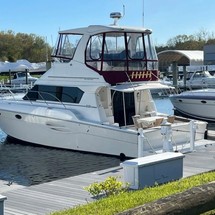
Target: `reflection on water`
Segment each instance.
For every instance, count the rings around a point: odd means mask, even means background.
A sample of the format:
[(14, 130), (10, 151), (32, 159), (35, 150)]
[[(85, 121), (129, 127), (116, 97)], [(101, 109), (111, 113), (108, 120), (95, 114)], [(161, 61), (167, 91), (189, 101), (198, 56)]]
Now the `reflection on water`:
[[(13, 143), (8, 143), (5, 135), (0, 129), (0, 179), (2, 180), (13, 181), (19, 184), (26, 185), (30, 185), (42, 183), (58, 179), (77, 175), (100, 170), (116, 166), (120, 164), (119, 158), (110, 156), (90, 154), (91, 153), (84, 153), (58, 149), (42, 147), (43, 146), (36, 146), (24, 145)], [(155, 100), (158, 111), (167, 113), (172, 114), (172, 107), (170, 101), (166, 98), (157, 98)]]
[(22, 144), (8, 143), (6, 139), (5, 142), (0, 144), (0, 179), (2, 180), (13, 181), (19, 184), (26, 185), (30, 185), (42, 183), (58, 179), (77, 175), (85, 173), (90, 172), (96, 171), (111, 167), (118, 166), (120, 162), (119, 158), (108, 156), (77, 152), (66, 150), (57, 149), (38, 146), (20, 145)]

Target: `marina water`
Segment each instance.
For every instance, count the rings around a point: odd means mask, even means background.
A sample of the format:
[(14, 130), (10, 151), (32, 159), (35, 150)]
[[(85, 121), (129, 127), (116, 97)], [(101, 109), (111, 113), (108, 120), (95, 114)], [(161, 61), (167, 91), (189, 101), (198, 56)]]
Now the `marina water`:
[[(7, 141), (6, 134), (0, 130), (0, 180), (5, 180), (9, 182), (14, 182), (26, 186), (38, 184), (72, 176), (83, 174), (88, 172), (92, 172), (120, 165), (120, 159), (117, 157), (101, 155), (92, 154), (90, 153), (76, 152), (68, 150), (49, 148), (41, 146), (37, 146), (17, 144), (16, 142), (10, 143)], [(171, 114), (173, 114), (172, 106), (170, 101), (168, 97), (155, 97), (155, 101), (157, 109), (160, 112)]]

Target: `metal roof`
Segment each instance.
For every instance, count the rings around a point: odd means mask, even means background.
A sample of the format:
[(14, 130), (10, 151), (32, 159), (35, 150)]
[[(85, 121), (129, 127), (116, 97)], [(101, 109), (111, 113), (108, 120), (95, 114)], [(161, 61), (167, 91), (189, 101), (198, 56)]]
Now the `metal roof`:
[(164, 64), (170, 64), (174, 62), (177, 62), (178, 66), (186, 66), (199, 65), (203, 65), (204, 57), (204, 53), (203, 51), (195, 50), (164, 50), (166, 51), (159, 52), (158, 55), (159, 64), (163, 65)]

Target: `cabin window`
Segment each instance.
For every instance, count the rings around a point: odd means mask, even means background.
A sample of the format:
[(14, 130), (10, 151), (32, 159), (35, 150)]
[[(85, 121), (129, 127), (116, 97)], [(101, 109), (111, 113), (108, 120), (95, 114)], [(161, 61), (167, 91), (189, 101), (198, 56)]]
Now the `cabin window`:
[(60, 92), (59, 94), (60, 89), (59, 87), (53, 86), (45, 86), (41, 85), (40, 87), (38, 84), (38, 98), (39, 100), (52, 101), (59, 101), (60, 99)]
[(61, 101), (64, 102), (75, 103), (79, 103), (82, 97), (83, 93), (83, 91), (76, 87), (64, 87), (62, 88)]
[(60, 58), (62, 62), (67, 62), (73, 59), (76, 49), (80, 40), (82, 36), (83, 35), (71, 34), (60, 34), (59, 37), (58, 41), (53, 51), (52, 56), (53, 57)]
[(37, 100), (52, 101), (56, 101), (72, 103), (79, 103), (82, 97), (84, 92), (78, 88), (76, 87), (69, 87), (53, 86), (39, 85), (35, 85), (27, 94), (23, 99), (26, 100), (31, 100), (35, 101)]
[(127, 40), (129, 53), (129, 58), (134, 59), (145, 59), (144, 42), (142, 33), (131, 33), (129, 34), (128, 32), (127, 36)]
[(126, 34), (128, 35), (127, 39), (129, 54), (128, 69), (131, 71), (137, 71), (146, 70), (146, 57), (144, 41), (144, 37), (142, 33), (129, 33), (131, 34)]
[(102, 51), (102, 47), (103, 35), (101, 34), (97, 35), (91, 37), (87, 47), (86, 55), (86, 59), (87, 61), (92, 60), (100, 60)]
[(153, 44), (152, 45), (152, 40), (150, 40), (149, 35), (147, 35), (147, 39), (145, 41), (146, 56), (148, 60), (148, 62), (147, 69), (152, 70), (157, 69), (158, 67), (158, 61), (153, 61), (158, 58), (157, 57), (157, 56), (155, 48)]
[(86, 64), (90, 67), (97, 71), (141, 71), (149, 69), (153, 69), (154, 70), (158, 69), (157, 57), (156, 52), (152, 43), (150, 39), (150, 35), (143, 33), (137, 33), (133, 32), (129, 33), (113, 32), (104, 33), (92, 36), (89, 40), (86, 51)]
[(103, 71), (110, 70), (118, 70), (123, 71), (126, 69), (127, 65), (127, 57), (125, 43), (125, 38), (124, 33), (118, 34), (120, 33), (106, 33), (105, 36), (104, 42), (103, 60)]

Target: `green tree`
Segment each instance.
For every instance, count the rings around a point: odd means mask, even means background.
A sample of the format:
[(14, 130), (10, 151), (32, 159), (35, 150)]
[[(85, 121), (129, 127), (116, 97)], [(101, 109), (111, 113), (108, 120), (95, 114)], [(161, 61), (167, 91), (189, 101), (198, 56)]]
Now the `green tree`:
[(26, 59), (31, 62), (38, 62), (47, 61), (47, 55), (49, 59), (50, 57), (51, 51), (51, 47), (45, 41), (43, 37), (38, 36), (34, 34), (30, 34), (20, 33), (15, 34), (15, 33), (11, 31), (6, 31), (8, 32), (0, 32), (0, 60), (3, 61), (7, 60), (10, 61), (15, 61), (19, 59)]
[(165, 50), (203, 50), (204, 46), (204, 45), (211, 44), (215, 44), (215, 39), (214, 34), (207, 31), (203, 29), (201, 29), (198, 33), (191, 35), (181, 34), (183, 35), (178, 35), (168, 40), (166, 46), (157, 46), (156, 48), (157, 52), (159, 52)]

